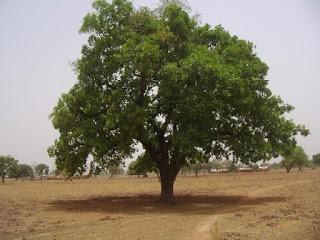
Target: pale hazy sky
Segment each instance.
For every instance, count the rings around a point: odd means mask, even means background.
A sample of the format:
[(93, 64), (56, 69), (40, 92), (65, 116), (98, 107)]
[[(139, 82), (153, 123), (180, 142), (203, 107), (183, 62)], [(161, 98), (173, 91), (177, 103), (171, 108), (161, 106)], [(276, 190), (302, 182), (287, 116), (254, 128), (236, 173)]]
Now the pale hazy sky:
[[(47, 155), (46, 148), (52, 144), (57, 135), (48, 119), (48, 117), (62, 92), (66, 92), (76, 82), (76, 77), (69, 63), (79, 57), (81, 47), (86, 40), (85, 36), (78, 34), (82, 19), (91, 9), (91, 0), (0, 0), (0, 155), (7, 154), (13, 155), (21, 162), (31, 164), (43, 162), (51, 167), (55, 164)], [(220, 24), (230, 32), (256, 44), (258, 54), (270, 67), (268, 78), (270, 82), (270, 87), (275, 94), (280, 96), (288, 103), (296, 107), (295, 111), (288, 116), (297, 122), (305, 124), (311, 131), (311, 135), (306, 138), (299, 138), (299, 144), (305, 149), (309, 156), (320, 152), (320, 39), (320, 0), (266, 0), (262, 1), (250, 0), (188, 0), (193, 10), (201, 14), (201, 20), (213, 26)], [(135, 0), (135, 6), (141, 5), (153, 8), (159, 3), (155, 0)]]

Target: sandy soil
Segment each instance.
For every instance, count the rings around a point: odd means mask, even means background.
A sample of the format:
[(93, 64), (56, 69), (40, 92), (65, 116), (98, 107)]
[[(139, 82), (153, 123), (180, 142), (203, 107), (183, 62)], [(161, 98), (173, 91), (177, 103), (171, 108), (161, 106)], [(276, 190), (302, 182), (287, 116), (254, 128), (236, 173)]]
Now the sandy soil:
[(177, 205), (167, 206), (158, 203), (159, 184), (156, 178), (140, 179), (115, 179), (111, 180), (103, 178), (98, 179), (76, 180), (71, 182), (57, 181), (17, 181), (10, 181), (0, 186), (0, 239), (138, 239), (185, 239), (214, 240), (218, 239), (233, 240), (248, 239), (283, 240), (320, 239), (320, 169), (315, 170), (306, 170), (302, 173), (295, 170), (288, 174), (284, 172), (267, 172), (212, 175), (203, 177), (178, 177), (175, 186)]

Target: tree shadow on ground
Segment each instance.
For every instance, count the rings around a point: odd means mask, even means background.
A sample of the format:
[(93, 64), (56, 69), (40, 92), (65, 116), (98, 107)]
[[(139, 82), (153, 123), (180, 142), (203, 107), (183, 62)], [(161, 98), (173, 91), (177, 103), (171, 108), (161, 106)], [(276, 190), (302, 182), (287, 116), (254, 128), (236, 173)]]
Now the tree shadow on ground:
[(282, 197), (252, 197), (237, 195), (176, 195), (176, 205), (167, 205), (159, 203), (159, 195), (151, 194), (146, 194), (144, 195), (122, 196), (102, 196), (83, 199), (61, 200), (57, 200), (49, 203), (49, 211), (81, 212), (94, 212), (116, 214), (122, 213), (125, 214), (142, 214), (146, 213), (173, 214), (197, 214), (201, 215), (225, 213), (237, 211), (240, 208), (246, 208), (255, 205), (286, 201), (286, 199)]

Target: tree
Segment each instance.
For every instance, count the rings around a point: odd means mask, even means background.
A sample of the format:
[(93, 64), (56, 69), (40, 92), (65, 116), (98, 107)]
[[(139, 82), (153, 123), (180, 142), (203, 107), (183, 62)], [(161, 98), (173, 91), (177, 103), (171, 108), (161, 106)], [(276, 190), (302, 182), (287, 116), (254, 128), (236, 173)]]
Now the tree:
[(293, 160), (294, 158), (294, 163), (296, 167), (298, 167), (299, 170), (302, 171), (302, 167), (307, 166), (309, 162), (308, 157), (305, 152), (303, 148), (299, 146), (297, 146), (294, 151), (292, 155)]
[(141, 155), (134, 161), (129, 164), (128, 170), (128, 174), (131, 175), (138, 175), (138, 177), (141, 175), (145, 177), (149, 176), (146, 174), (149, 172), (153, 172), (157, 174), (158, 174), (158, 170), (155, 164), (152, 160), (147, 152), (146, 152)]
[(320, 165), (320, 153), (317, 154), (312, 156), (312, 160), (313, 164), (318, 165)]
[(286, 172), (287, 170), (288, 174), (293, 167), (298, 167), (300, 171), (302, 171), (302, 167), (305, 166), (307, 166), (308, 162), (308, 158), (302, 147), (298, 146), (292, 151), (292, 153), (286, 156), (281, 162), (281, 166), (286, 168)]
[[(194, 156), (190, 158), (189, 163), (190, 161), (190, 167), (194, 172), (196, 175), (197, 178), (198, 176), (198, 172), (202, 170), (204, 173), (205, 167), (206, 169), (206, 165), (209, 161), (209, 158), (202, 152), (201, 151), (197, 151), (194, 155)], [(188, 161), (188, 159), (185, 160)]]
[(0, 174), (3, 184), (5, 181), (5, 177), (11, 175), (16, 171), (17, 167), (18, 160), (17, 160), (13, 157), (9, 155), (6, 156), (0, 155)]
[(269, 159), (289, 153), (296, 144), (295, 136), (299, 134), (307, 135), (308, 131), (302, 125), (298, 125), (285, 118), (285, 114), (293, 110), (292, 106), (283, 103), (280, 97), (274, 96), (268, 87), (266, 78), (268, 67), (258, 58), (253, 44), (230, 34), (220, 26), (213, 28), (207, 24), (201, 25), (190, 14), (177, 4), (168, 4), (157, 13), (147, 8), (134, 9), (132, 3), (126, 0), (113, 0), (111, 4), (103, 0), (96, 0), (93, 5), (94, 11), (85, 17), (80, 31), (89, 35), (88, 42), (83, 46), (80, 58), (74, 64), (79, 79), (69, 92), (62, 95), (52, 113), (51, 118), (54, 127), (61, 135), (48, 150), (49, 155), (55, 159), (58, 168), (73, 174), (85, 169), (89, 154), (97, 164), (103, 165), (109, 162), (122, 162), (126, 158), (131, 157), (140, 143), (148, 154), (159, 170), (161, 181), (161, 202), (169, 203), (174, 201), (173, 186), (177, 175), (182, 165), (194, 156), (195, 152), (200, 150), (210, 157), (218, 158), (225, 157), (246, 163)]
[(49, 167), (45, 164), (38, 164), (38, 166), (37, 164), (35, 168), (34, 171), (35, 169), (35, 174), (38, 176), (48, 175), (49, 171)]
[(19, 178), (24, 178), (28, 177), (32, 178), (34, 175), (34, 171), (32, 167), (26, 164), (19, 164), (15, 167), (14, 171), (11, 172), (10, 177), (16, 178), (16, 181)]
[(213, 159), (211, 162), (211, 167), (216, 170), (219, 171), (219, 169), (223, 168), (222, 164), (220, 159)]
[(235, 161), (228, 160), (227, 163), (227, 168), (229, 172), (238, 172), (238, 166), (237, 166)]
[(293, 158), (289, 156), (286, 157), (285, 157), (281, 160), (280, 164), (282, 165), (280, 166), (286, 168), (287, 173), (289, 173), (292, 168), (294, 167), (295, 163)]
[(124, 174), (125, 171), (123, 167), (121, 166), (110, 166), (108, 170), (109, 175), (110, 173), (110, 178), (117, 177), (115, 176), (120, 175)]
[(191, 172), (191, 169), (189, 165), (185, 164), (181, 166), (180, 169), (180, 175), (183, 176), (187, 176), (187, 174)]

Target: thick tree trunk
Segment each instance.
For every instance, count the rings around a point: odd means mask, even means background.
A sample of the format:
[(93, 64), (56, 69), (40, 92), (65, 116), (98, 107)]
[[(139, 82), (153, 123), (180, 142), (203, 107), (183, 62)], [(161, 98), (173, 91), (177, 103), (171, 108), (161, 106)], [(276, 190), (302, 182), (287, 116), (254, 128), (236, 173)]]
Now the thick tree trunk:
[(173, 187), (174, 185), (175, 177), (170, 177), (170, 176), (165, 174), (160, 176), (161, 180), (161, 191), (160, 202), (168, 204), (172, 204), (175, 202), (174, 195)]

